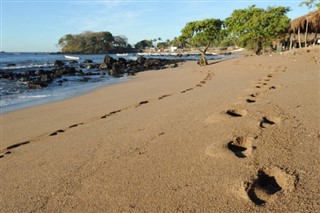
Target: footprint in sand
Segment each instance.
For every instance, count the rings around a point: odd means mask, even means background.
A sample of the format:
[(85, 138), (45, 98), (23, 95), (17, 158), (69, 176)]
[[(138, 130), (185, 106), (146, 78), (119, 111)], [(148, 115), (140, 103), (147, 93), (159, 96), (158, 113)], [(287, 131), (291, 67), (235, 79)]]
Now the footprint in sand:
[(247, 111), (243, 109), (229, 109), (229, 110), (221, 112), (220, 114), (213, 114), (207, 117), (204, 121), (205, 124), (211, 124), (220, 122), (225, 120), (227, 116), (230, 117), (240, 117), (245, 116), (247, 115)]
[(0, 155), (0, 158), (3, 158), (5, 154), (6, 155), (13, 153), (9, 150), (11, 150), (14, 149), (23, 145), (29, 144), (31, 142), (29, 141), (25, 141), (23, 142), (18, 143), (8, 146), (9, 147), (5, 147), (7, 148), (3, 151), (7, 150), (5, 153)]
[(237, 137), (236, 137), (231, 141), (227, 144), (227, 148), (232, 151), (235, 155), (236, 156), (240, 158), (243, 158), (247, 157), (251, 155), (253, 150), (257, 148), (253, 146), (252, 145), (253, 138), (251, 137), (245, 137), (239, 136)]
[(123, 110), (115, 110), (117, 111), (113, 111), (99, 118), (102, 119), (103, 119), (109, 116), (113, 115), (122, 111)]
[(137, 105), (135, 106), (136, 108), (141, 106), (142, 105), (149, 103), (149, 101), (142, 101)]
[(172, 96), (172, 94), (166, 94), (168, 95), (164, 95), (158, 98), (158, 100), (160, 100), (170, 96)]
[(30, 141), (26, 141), (22, 142), (8, 146), (6, 149), (8, 150), (16, 148), (20, 146), (25, 145), (30, 143)]
[(256, 100), (250, 99), (246, 99), (247, 104), (248, 103), (252, 103), (256, 102)]
[(232, 117), (240, 117), (245, 116), (247, 115), (247, 111), (243, 109), (242, 110), (238, 109), (230, 109), (228, 110), (224, 113)]
[(275, 86), (271, 86), (270, 88), (269, 86), (269, 90), (276, 89), (276, 87)]
[(266, 168), (259, 169), (258, 174), (256, 179), (251, 182), (246, 182), (246, 191), (248, 196), (252, 202), (259, 206), (263, 206), (268, 202), (272, 200), (272, 199), (278, 192), (282, 191), (286, 192), (290, 192), (294, 190), (297, 181), (297, 177), (286, 172), (277, 167), (268, 167)]
[(193, 90), (193, 88), (189, 88), (180, 92), (181, 93), (185, 93), (189, 91)]
[(273, 126), (271, 125), (276, 125), (280, 124), (281, 120), (280, 118), (276, 117), (263, 117), (259, 124), (260, 127), (263, 128), (267, 128)]
[(80, 124), (76, 124), (69, 126), (69, 128), (73, 128), (84, 124), (85, 123), (78, 123)]
[(49, 136), (54, 136), (60, 133), (62, 133), (66, 131), (64, 130), (60, 130), (62, 129), (58, 130), (50, 134)]
[(260, 93), (253, 93), (249, 96), (252, 97), (256, 97), (260, 95)]

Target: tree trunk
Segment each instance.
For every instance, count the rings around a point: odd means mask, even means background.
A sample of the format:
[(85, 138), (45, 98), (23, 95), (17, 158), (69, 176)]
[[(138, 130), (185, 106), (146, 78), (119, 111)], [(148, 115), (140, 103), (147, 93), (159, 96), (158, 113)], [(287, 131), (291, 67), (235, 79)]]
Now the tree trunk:
[(206, 58), (206, 52), (210, 44), (210, 41), (205, 48), (204, 50), (199, 49), (199, 50), (201, 53), (201, 55), (199, 59), (198, 63), (200, 66), (204, 66), (208, 65), (208, 62)]
[(299, 48), (301, 48), (301, 39), (300, 32), (300, 28), (299, 26), (298, 32), (298, 36)]
[(307, 42), (308, 28), (308, 23), (309, 25), (308, 20), (306, 20), (306, 26), (305, 39), (305, 47), (307, 47)]
[(260, 55), (263, 48), (262, 47), (262, 42), (260, 41), (258, 41), (257, 44), (255, 51), (256, 55)]

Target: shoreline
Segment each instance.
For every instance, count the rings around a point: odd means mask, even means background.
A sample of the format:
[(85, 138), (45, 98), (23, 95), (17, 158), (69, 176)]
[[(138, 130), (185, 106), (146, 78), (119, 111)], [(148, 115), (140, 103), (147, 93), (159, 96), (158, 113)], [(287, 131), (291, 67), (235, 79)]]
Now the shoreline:
[[(37, 96), (44, 96), (39, 99), (33, 98), (32, 90), (28, 93), (17, 94), (17, 96), (26, 96), (26, 97), (30, 96), (30, 101), (21, 102), (1, 107), (1, 111), (0, 114), (4, 114), (15, 111), (36, 106), (65, 100), (70, 98), (77, 97), (95, 90), (100, 88), (130, 80), (131, 76), (124, 76), (120, 78), (114, 78), (111, 80), (106, 80), (103, 82), (92, 82), (86, 85), (78, 85), (71, 87), (68, 89), (64, 89), (66, 94), (59, 94), (63, 88), (59, 87), (52, 89), (52, 93), (46, 92), (45, 94), (44, 90), (47, 89), (46, 87), (41, 89), (34, 95)], [(211, 60), (211, 63), (219, 63), (226, 60), (243, 56), (244, 55), (235, 54), (236, 56), (230, 58), (226, 58)], [(82, 92), (76, 91), (74, 87), (78, 87)], [(152, 72), (155, 70), (145, 70), (148, 72)], [(155, 71), (162, 71), (162, 69)], [(181, 64), (184, 62), (178, 62)], [(168, 67), (164, 69), (169, 69)]]
[[(3, 106), (1, 109), (0, 115), (3, 115), (12, 112), (29, 108), (48, 104), (56, 102), (62, 101), (89, 93), (101, 88), (110, 86), (114, 84), (118, 84), (123, 83), (130, 80), (130, 77), (126, 76), (116, 79), (111, 80), (113, 81), (107, 82), (99, 82), (99, 84), (96, 83), (98, 82), (92, 82), (92, 84), (98, 84), (96, 85), (82, 85), (75, 91), (73, 90), (77, 89), (73, 87), (68, 89), (66, 92), (67, 94), (45, 97), (38, 100), (37, 99), (28, 101), (29, 102), (18, 103), (17, 105)], [(37, 92), (41, 92), (43, 91), (39, 91)], [(57, 88), (60, 89), (62, 88)], [(8, 108), (10, 109), (5, 109)]]
[[(185, 211), (216, 212), (240, 211), (257, 212), (273, 211), (282, 212), (313, 211), (319, 209), (319, 188), (316, 177), (320, 177), (319, 162), (319, 126), (320, 116), (316, 112), (320, 110), (319, 89), (319, 47), (271, 55), (240, 57), (201, 67), (193, 61), (185, 62), (177, 67), (154, 72), (142, 72), (129, 81), (97, 89), (89, 93), (61, 101), (11, 112), (1, 115), (1, 154), (2, 190), (0, 210), (4, 212), (20, 211), (65, 212), (74, 211), (152, 212), (156, 211), (173, 212)], [(265, 176), (266, 185), (272, 185), (272, 177), (276, 182), (275, 193), (267, 193), (260, 183)]]

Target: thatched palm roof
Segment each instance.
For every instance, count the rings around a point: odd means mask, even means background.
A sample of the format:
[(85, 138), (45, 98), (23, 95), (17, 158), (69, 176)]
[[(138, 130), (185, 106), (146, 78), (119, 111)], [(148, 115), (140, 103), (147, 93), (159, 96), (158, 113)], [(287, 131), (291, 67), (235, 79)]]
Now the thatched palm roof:
[(289, 30), (291, 32), (297, 32), (299, 28), (301, 33), (305, 32), (307, 23), (308, 23), (308, 32), (313, 33), (320, 33), (320, 11), (318, 10), (316, 10), (305, 15), (292, 20), (290, 23)]

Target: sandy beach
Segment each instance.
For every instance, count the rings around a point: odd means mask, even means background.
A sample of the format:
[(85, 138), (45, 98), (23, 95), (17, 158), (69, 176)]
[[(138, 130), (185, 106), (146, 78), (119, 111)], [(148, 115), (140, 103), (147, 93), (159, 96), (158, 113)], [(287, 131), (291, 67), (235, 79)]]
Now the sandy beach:
[(210, 61), (208, 66), (201, 67), (194, 61), (182, 62), (178, 67), (140, 73), (127, 82), (108, 86), (78, 97), (8, 113), (1, 115), (1, 138), (0, 151), (1, 179), (0, 212), (318, 212), (320, 208), (320, 112), (320, 47), (267, 55), (241, 57), (223, 61)]

